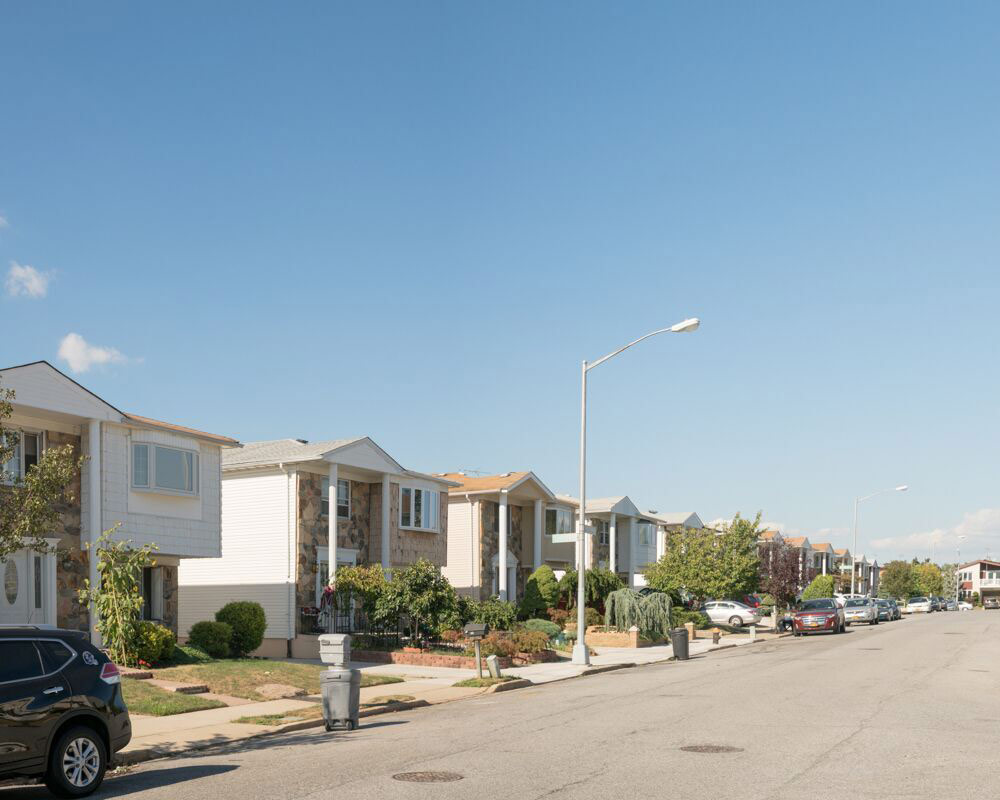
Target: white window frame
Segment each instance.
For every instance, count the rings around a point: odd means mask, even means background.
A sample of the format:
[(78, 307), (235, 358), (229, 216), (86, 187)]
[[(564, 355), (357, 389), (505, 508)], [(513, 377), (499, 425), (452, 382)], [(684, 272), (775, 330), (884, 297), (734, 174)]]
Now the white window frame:
[(610, 545), (610, 522), (607, 520), (602, 520), (598, 519), (593, 522), (597, 530), (598, 540), (600, 545), (605, 546)]
[[(441, 494), (439, 490), (409, 485), (400, 485), (398, 517), (398, 529), (436, 533), (440, 532)], [(410, 493), (410, 518), (409, 523), (405, 524), (403, 519), (404, 509), (404, 504), (403, 500), (405, 491)], [(415, 514), (417, 493), (421, 493), (421, 516), (420, 525), (413, 524)], [(426, 509), (433, 508), (433, 525), (424, 525), (427, 518)], [(428, 504), (428, 495), (432, 500)]]
[(656, 538), (652, 534), (655, 527), (652, 523), (644, 522), (639, 522), (637, 526), (638, 528), (638, 542), (639, 546), (646, 547), (652, 546)]
[[(350, 479), (344, 478), (338, 478), (337, 506), (338, 514), (338, 519), (350, 519), (351, 507), (351, 496)], [(325, 476), (321, 478), (321, 515), (329, 516), (329, 477)], [(340, 489), (346, 485), (346, 502), (341, 504), (340, 495)], [(346, 513), (342, 514), (340, 512), (342, 507), (346, 509)], [(326, 503), (326, 512), (323, 511), (323, 503)]]
[[(133, 491), (194, 497), (200, 495), (200, 455), (199, 451), (186, 448), (182, 448), (145, 441), (132, 441), (129, 450), (129, 485)], [(178, 452), (192, 455), (192, 490), (187, 490), (156, 486), (155, 448)], [(148, 485), (140, 485), (135, 483), (135, 451), (136, 447), (145, 447), (147, 454), (147, 474)]]
[[(545, 515), (543, 519), (544, 528), (546, 535), (551, 536), (566, 533), (574, 533), (576, 522), (576, 512), (572, 509), (556, 506), (548, 506), (545, 510)], [(548, 514), (550, 511), (556, 514), (555, 532), (549, 533), (547, 524)], [(564, 530), (560, 530), (559, 523), (561, 514), (568, 522), (568, 527)]]
[(18, 471), (11, 476), (7, 469), (7, 464), (0, 464), (0, 483), (11, 485), (24, 478), (26, 474), (24, 440), (24, 436), (38, 436), (38, 455), (39, 462), (46, 448), (45, 430), (15, 428), (11, 427), (11, 431), (17, 434), (18, 438), (16, 453)]

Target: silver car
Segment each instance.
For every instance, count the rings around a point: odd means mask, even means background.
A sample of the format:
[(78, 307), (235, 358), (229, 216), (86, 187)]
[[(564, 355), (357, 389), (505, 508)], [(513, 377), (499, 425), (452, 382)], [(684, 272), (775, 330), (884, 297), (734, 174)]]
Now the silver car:
[(727, 624), (736, 627), (751, 624), (757, 625), (762, 621), (759, 613), (754, 609), (740, 602), (728, 601), (713, 601), (706, 603), (703, 609), (713, 623)]
[(866, 623), (870, 625), (877, 625), (879, 621), (879, 616), (877, 607), (873, 601), (869, 598), (852, 598), (845, 601), (844, 610), (846, 624), (849, 625), (856, 623)]

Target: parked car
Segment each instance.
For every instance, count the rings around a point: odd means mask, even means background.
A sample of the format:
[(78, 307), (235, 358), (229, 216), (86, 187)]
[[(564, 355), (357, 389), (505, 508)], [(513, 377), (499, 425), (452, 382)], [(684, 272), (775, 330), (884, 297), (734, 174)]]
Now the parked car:
[(793, 615), (793, 632), (795, 636), (824, 632), (835, 633), (842, 633), (845, 628), (844, 609), (839, 606), (833, 598), (817, 598), (803, 601)]
[(963, 611), (968, 611), (973, 609), (972, 604), (966, 601), (958, 601), (958, 610)]
[(898, 603), (895, 599), (891, 598), (887, 598), (886, 602), (889, 604), (891, 611), (891, 620), (897, 620), (901, 619), (902, 613)]
[(874, 601), (878, 617), (878, 621), (884, 621), (888, 622), (893, 620), (892, 610), (887, 600), (879, 598)]
[(871, 625), (878, 625), (878, 613), (877, 608), (874, 603), (870, 598), (852, 598), (845, 601), (844, 614), (845, 612), (845, 623), (848, 625), (855, 623), (867, 623)]
[(704, 611), (714, 623), (728, 624), (737, 628), (747, 624), (758, 624), (762, 621), (757, 611), (742, 603), (734, 601), (712, 601), (705, 604)]
[(946, 604), (946, 610), (950, 611), (954, 611), (958, 610), (958, 604), (957, 600), (953, 599), (949, 599)]
[(121, 690), (119, 670), (102, 651), (92, 645), (86, 633), (41, 626), (4, 626), (0, 628), (0, 778), (21, 777), (42, 777), (50, 791), (59, 797), (74, 798), (90, 795), (101, 785), (110, 758), (129, 743), (132, 733), (130, 718)]
[(910, 597), (906, 605), (905, 610), (907, 614), (920, 613), (930, 613), (932, 610), (931, 602), (929, 598), (922, 596)]
[(996, 609), (1000, 608), (1000, 598), (996, 597), (991, 597), (983, 599), (983, 609)]

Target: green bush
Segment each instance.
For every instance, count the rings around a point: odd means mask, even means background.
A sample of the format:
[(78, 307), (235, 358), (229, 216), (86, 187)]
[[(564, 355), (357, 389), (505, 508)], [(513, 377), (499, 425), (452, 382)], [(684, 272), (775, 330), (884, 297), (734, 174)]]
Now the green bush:
[(483, 657), (490, 655), (496, 655), (502, 657), (509, 657), (514, 655), (518, 650), (518, 646), (512, 638), (499, 632), (491, 632), (481, 640), (481, 653)]
[(176, 635), (169, 629), (162, 625), (149, 621), (140, 621), (136, 627), (136, 639), (135, 646), (138, 659), (150, 665), (154, 665), (170, 659), (176, 644)]
[[(613, 591), (623, 588), (625, 584), (617, 574), (603, 568), (586, 569), (584, 587), (586, 604), (603, 609), (608, 595)], [(559, 597), (565, 607), (570, 609), (575, 608), (577, 597), (577, 570), (568, 570), (559, 582)]]
[(206, 663), (215, 660), (203, 650), (190, 644), (185, 645), (175, 645), (171, 654), (164, 662), (173, 665), (184, 665)]
[(802, 600), (806, 600), (824, 598), (832, 598), (834, 595), (834, 579), (832, 575), (817, 575), (802, 593)]
[(518, 653), (534, 653), (549, 649), (549, 638), (548, 634), (542, 631), (534, 631), (522, 629), (514, 632), (512, 636)]
[(689, 611), (679, 608), (673, 608), (671, 611), (671, 622), (673, 627), (682, 627), (688, 622), (694, 622), (696, 629), (703, 629), (708, 627), (712, 624), (710, 618), (703, 611)]
[(229, 655), (233, 633), (232, 627), (225, 622), (211, 621), (201, 621), (192, 626), (189, 633), (189, 642), (209, 655), (214, 658), (225, 658)]
[(227, 624), (231, 629), (231, 637), (229, 647), (232, 654), (237, 657), (244, 657), (261, 646), (266, 626), (266, 618), (264, 610), (259, 603), (251, 601), (235, 601), (227, 604), (215, 614), (216, 622)]
[(490, 631), (511, 630), (515, 626), (517, 615), (517, 608), (513, 603), (502, 601), (495, 596), (478, 603), (473, 603), (472, 610), (472, 617), (470, 621), (488, 624)]
[(545, 633), (550, 639), (559, 635), (562, 631), (561, 627), (555, 623), (548, 620), (540, 619), (529, 619), (523, 623), (523, 628), (528, 631), (537, 631)]
[(542, 565), (532, 573), (526, 581), (524, 594), (520, 608), (520, 615), (522, 619), (537, 617), (556, 605), (559, 597), (559, 585), (552, 569), (547, 565)]

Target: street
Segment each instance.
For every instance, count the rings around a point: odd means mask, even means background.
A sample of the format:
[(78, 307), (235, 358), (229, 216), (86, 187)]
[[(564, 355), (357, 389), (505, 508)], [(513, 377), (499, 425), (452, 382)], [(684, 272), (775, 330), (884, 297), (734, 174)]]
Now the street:
[[(455, 772), (464, 779), (433, 785), (436, 797), (710, 798), (943, 798), (975, 793), (981, 780), (1000, 764), (995, 745), (1000, 729), (997, 671), (999, 613), (953, 611), (848, 629), (846, 635), (783, 639), (690, 660), (595, 675), (551, 685), (374, 718), (357, 732), (329, 734), (317, 729), (259, 741), (252, 745), (151, 763), (108, 781), (96, 797), (205, 800), (224, 798), (405, 798), (426, 796), (428, 785), (392, 779), (394, 774), (420, 771)], [(0, 790), (1, 800), (19, 800), (47, 796), (41, 787)], [(720, 753), (686, 752), (680, 748), (704, 745), (738, 749)]]

